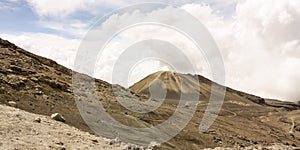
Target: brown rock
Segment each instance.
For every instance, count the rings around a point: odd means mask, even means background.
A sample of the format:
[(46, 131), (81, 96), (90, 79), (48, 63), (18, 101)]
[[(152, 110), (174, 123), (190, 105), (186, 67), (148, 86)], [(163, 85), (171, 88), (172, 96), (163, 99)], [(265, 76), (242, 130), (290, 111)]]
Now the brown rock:
[(41, 123), (41, 119), (42, 118), (39, 117), (35, 118), (34, 122)]

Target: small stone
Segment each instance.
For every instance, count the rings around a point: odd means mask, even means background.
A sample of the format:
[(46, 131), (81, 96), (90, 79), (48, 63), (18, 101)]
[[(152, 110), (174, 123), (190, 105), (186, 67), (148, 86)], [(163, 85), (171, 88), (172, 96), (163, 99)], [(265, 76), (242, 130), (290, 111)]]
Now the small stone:
[(57, 121), (64, 122), (65, 122), (65, 121), (64, 117), (60, 114), (58, 113), (54, 113), (56, 114), (52, 114), (51, 117), (52, 119)]
[(61, 146), (65, 144), (62, 142), (58, 142), (55, 144), (60, 145), (61, 145)]
[(160, 144), (154, 141), (152, 141), (148, 146), (147, 150), (148, 149), (159, 149), (157, 148), (161, 145)]
[(118, 137), (109, 141), (109, 145), (111, 145), (120, 146), (121, 142), (119, 138)]
[(34, 122), (41, 123), (41, 119), (42, 118), (39, 117), (35, 118)]
[(98, 143), (98, 140), (94, 139), (90, 140), (95, 143)]
[(6, 91), (4, 87), (1, 87), (0, 90), (0, 94), (6, 94)]
[(222, 141), (223, 140), (219, 137), (214, 137), (214, 142), (217, 143), (221, 143)]
[(13, 101), (9, 101), (8, 104), (9, 106), (13, 107), (17, 107), (17, 103)]
[(131, 144), (128, 144), (127, 147), (128, 150), (137, 150), (139, 147), (135, 145)]
[(33, 77), (30, 79), (35, 82), (39, 81), (37, 78)]
[(38, 95), (43, 95), (43, 91), (36, 91), (35, 94)]

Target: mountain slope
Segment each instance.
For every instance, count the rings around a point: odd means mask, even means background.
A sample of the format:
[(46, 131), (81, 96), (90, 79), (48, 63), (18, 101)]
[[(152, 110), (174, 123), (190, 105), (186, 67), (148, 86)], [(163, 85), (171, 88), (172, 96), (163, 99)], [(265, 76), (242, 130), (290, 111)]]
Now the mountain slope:
[[(72, 75), (75, 74), (87, 79), (94, 79), (86, 75), (80, 74), (64, 67), (51, 60), (32, 54), (22, 49), (7, 41), (0, 39), (0, 103), (8, 104), (11, 101), (16, 102), (18, 108), (34, 113), (48, 116), (54, 113), (59, 113), (63, 115), (66, 120), (66, 123), (82, 130), (94, 133), (82, 118), (75, 101), (74, 96), (72, 82)], [(99, 99), (103, 99), (102, 103), (109, 113), (117, 120), (127, 125), (131, 125), (137, 127), (142, 127), (149, 126), (149, 124), (129, 114), (125, 116), (126, 109), (119, 104), (111, 89), (112, 85), (104, 81), (95, 79), (95, 85), (96, 93)], [(130, 93), (129, 91), (116, 85), (118, 88), (118, 92), (123, 93)], [(132, 98), (141, 99), (134, 95), (128, 94), (128, 96), (123, 98), (130, 99)], [(83, 94), (82, 99), (87, 99)], [(113, 136), (109, 136), (109, 138), (116, 138)], [(84, 91), (87, 89), (82, 89), (80, 90)]]
[(44, 115), (50, 115), (56, 112), (64, 114), (68, 124), (73, 125), (86, 131), (90, 131), (80, 116), (73, 99), (72, 93), (71, 82), (72, 71), (59, 65), (53, 61), (30, 53), (22, 49), (7, 41), (1, 40), (0, 43), (0, 82), (1, 88), (0, 101), (7, 104), (10, 100), (16, 102), (19, 108), (31, 112)]
[[(199, 124), (204, 113), (211, 91), (210, 81), (200, 76), (177, 74), (166, 72), (160, 72), (159, 75), (155, 75), (151, 78), (145, 79), (133, 86), (131, 90), (136, 90), (136, 93), (117, 85), (113, 85), (101, 80), (95, 79), (95, 91), (100, 101), (109, 114), (117, 121), (127, 126), (139, 128), (151, 127), (162, 123), (172, 115), (176, 109), (178, 103), (176, 95), (182, 92), (188, 94), (200, 92), (201, 96), (196, 112), (192, 119), (187, 125), (176, 137), (165, 143), (159, 148), (164, 149), (191, 149), (212, 148), (221, 146), (228, 147), (240, 146), (239, 147), (251, 145), (257, 143), (265, 145), (273, 143), (280, 143), (300, 146), (300, 140), (299, 105), (291, 103), (264, 99), (259, 97), (227, 88), (224, 105), (216, 121), (206, 133), (200, 134), (198, 130)], [(88, 76), (74, 72), (60, 65), (53, 61), (30, 53), (22, 49), (7, 41), (0, 39), (0, 102), (6, 104), (12, 101), (16, 102), (18, 108), (34, 113), (48, 116), (54, 113), (61, 113), (65, 118), (67, 124), (88, 132), (93, 133), (82, 118), (76, 105), (73, 93), (72, 76), (73, 74), (82, 76), (83, 78), (94, 79)], [(119, 99), (129, 103), (131, 99), (136, 99), (140, 101), (147, 101), (150, 92), (147, 92), (148, 83), (156, 79), (163, 79), (166, 78), (171, 79), (166, 85), (170, 95), (169, 99), (157, 109), (148, 113), (138, 113), (128, 110), (119, 103)], [(178, 83), (178, 76), (186, 76), (189, 82), (183, 88), (179, 88)], [(142, 142), (150, 138), (148, 133), (141, 133), (144, 138), (139, 139)], [(112, 90), (112, 86), (116, 87), (117, 93), (123, 94), (117, 98)], [(90, 100), (87, 96), (81, 95), (82, 100), (86, 101)], [(195, 86), (195, 78), (199, 78), (201, 82)], [(113, 135), (107, 135), (107, 138), (115, 138)], [(130, 135), (135, 136), (135, 134), (124, 130)], [(195, 90), (200, 84), (200, 91)], [(92, 112), (85, 112), (96, 117)], [(100, 130), (104, 132), (108, 132), (104, 129)], [(83, 86), (81, 90), (86, 91)], [(178, 118), (179, 121), (184, 118)]]
[[(221, 111), (217, 119), (208, 131), (207, 133), (201, 134), (197, 133), (199, 124), (203, 116), (205, 110), (208, 104), (209, 97), (211, 93), (211, 81), (199, 75), (182, 74), (171, 72), (163, 72), (159, 71), (148, 76), (129, 88), (134, 92), (152, 97), (151, 88), (158, 80), (162, 86), (156, 86), (157, 91), (165, 90), (171, 94), (166, 96), (166, 100), (170, 104), (177, 105), (181, 94), (190, 93), (198, 93), (201, 95), (199, 101), (197, 111), (193, 118), (185, 130), (178, 135), (201, 145), (213, 141), (224, 146), (246, 146), (259, 143), (267, 144), (274, 143), (281, 143), (289, 145), (299, 146), (300, 142), (300, 105), (292, 102), (284, 102), (276, 100), (266, 99), (229, 88), (227, 88), (223, 106)], [(183, 85), (179, 91), (178, 88), (181, 84)], [(212, 91), (217, 95), (219, 91)], [(181, 139), (173, 139), (174, 142)]]

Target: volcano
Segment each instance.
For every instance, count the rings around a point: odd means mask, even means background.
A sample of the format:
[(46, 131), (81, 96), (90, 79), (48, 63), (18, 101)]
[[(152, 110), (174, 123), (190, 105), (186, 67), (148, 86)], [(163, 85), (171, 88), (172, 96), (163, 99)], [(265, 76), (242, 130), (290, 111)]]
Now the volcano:
[[(199, 94), (201, 93), (200, 88), (200, 83), (197, 76), (187, 75), (180, 74), (175, 72), (160, 71), (146, 77), (146, 78), (142, 80), (130, 87), (131, 90), (137, 93), (147, 95), (151, 95), (151, 88), (153, 92), (153, 94), (158, 92), (161, 91), (165, 91), (166, 98), (171, 99), (178, 99), (182, 93), (186, 95), (191, 94)], [(206, 78), (201, 78), (204, 79)], [(153, 91), (156, 90), (158, 91)]]

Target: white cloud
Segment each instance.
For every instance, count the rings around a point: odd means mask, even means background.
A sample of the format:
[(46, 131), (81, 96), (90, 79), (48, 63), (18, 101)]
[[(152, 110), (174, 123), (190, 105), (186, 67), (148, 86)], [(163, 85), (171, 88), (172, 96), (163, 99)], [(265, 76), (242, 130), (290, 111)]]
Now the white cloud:
[(62, 18), (67, 17), (74, 13), (79, 12), (83, 12), (92, 14), (99, 15), (99, 12), (106, 14), (106, 9), (112, 10), (131, 5), (139, 3), (155, 2), (159, 3), (174, 4), (178, 6), (189, 3), (205, 3), (211, 5), (215, 9), (225, 9), (233, 6), (238, 2), (244, 0), (213, 0), (215, 1), (207, 0), (156, 0), (152, 1), (146, 0), (67, 0), (63, 1), (55, 0), (9, 0), (12, 1), (26, 1), (40, 17), (47, 17)]
[[(168, 42), (173, 45), (177, 48), (191, 60), (191, 62), (198, 62), (197, 64), (195, 63), (194, 66), (197, 72), (205, 73), (205, 75), (209, 75), (208, 65), (200, 52), (193, 42), (186, 37), (180, 33), (172, 29), (163, 26), (155, 25), (150, 25), (146, 24), (127, 29), (115, 37), (110, 42), (106, 47), (104, 51), (99, 58), (103, 58), (102, 59), (95, 68), (96, 72), (95, 76), (106, 80), (110, 82), (112, 81), (111, 74), (114, 68), (115, 63), (123, 52), (128, 49), (136, 51), (132, 56), (143, 54), (146, 50), (148, 55), (154, 55), (158, 53), (166, 61), (177, 68), (177, 71), (184, 72), (189, 72), (183, 63), (181, 55), (173, 49), (167, 44), (162, 44), (155, 42), (145, 42), (145, 40), (151, 40), (153, 39)], [(166, 63), (157, 63), (157, 61), (151, 60), (147, 61), (153, 62), (151, 67), (149, 62), (145, 61), (140, 64), (135, 64), (140, 68), (145, 68), (145, 70), (141, 70), (134, 68), (136, 72), (132, 72), (132, 77), (130, 78), (131, 84), (138, 81), (150, 73), (153, 73), (153, 71), (158, 71), (165, 67), (164, 71), (172, 66), (167, 67)], [(136, 17), (138, 16), (142, 18), (149, 17), (154, 17), (162, 12), (154, 12), (149, 15), (151, 16), (138, 14)], [(118, 24), (128, 19), (128, 15), (123, 15), (118, 20)], [(135, 47), (130, 47), (137, 43), (142, 43), (142, 45)], [(125, 61), (131, 61), (132, 57), (128, 57)], [(127, 85), (121, 83), (117, 83), (126, 87)], [(153, 46), (156, 44), (160, 44), (160, 47)], [(105, 31), (107, 29), (101, 29)]]
[[(245, 0), (237, 4), (234, 18), (230, 19), (224, 18), (222, 14), (214, 13), (214, 11), (210, 6), (199, 4), (186, 4), (181, 7), (189, 12), (201, 21), (210, 31), (217, 43), (224, 58), (227, 76), (227, 85), (231, 87), (265, 97), (277, 98), (285, 100), (299, 101), (300, 97), (300, 91), (298, 87), (300, 83), (300, 41), (300, 36), (299, 32), (300, 20), (300, 1), (296, 0)], [(106, 55), (105, 66), (100, 66), (97, 75), (106, 80), (111, 80), (110, 75), (114, 62), (117, 58), (116, 51), (125, 47), (131, 43), (148, 37), (166, 39), (171, 42), (176, 43), (178, 47), (192, 51), (194, 47), (177, 34), (164, 29), (151, 26), (138, 27), (128, 30), (122, 34), (108, 46)], [(73, 56), (76, 49), (79, 44), (79, 40), (71, 40), (54, 36), (34, 35), (36, 36), (26, 34), (25, 38), (21, 36), (13, 36), (9, 39), (14, 39), (28, 49), (36, 53), (56, 60), (64, 65), (69, 66), (72, 59), (66, 56)], [(33, 7), (40, 16), (64, 16), (72, 14), (79, 9), (83, 10), (96, 7), (90, 6), (96, 4), (91, 1), (86, 2), (78, 0), (70, 2), (72, 5), (63, 4), (58, 8), (51, 7), (56, 1), (48, 0), (44, 1), (30, 0)], [(114, 30), (114, 27), (129, 20), (139, 19), (145, 17), (157, 17), (163, 19), (170, 19), (170, 24), (174, 23), (169, 17), (176, 17), (175, 12), (168, 8), (145, 13), (137, 12), (130, 14), (114, 15), (104, 22), (99, 32), (104, 34), (108, 31)], [(132, 73), (133, 79), (128, 79), (132, 82), (145, 76), (150, 72), (160, 69), (166, 69), (166, 67), (153, 62), (153, 65), (146, 62), (137, 66)], [(193, 62), (198, 65), (198, 72), (208, 76), (209, 72), (206, 67), (202, 66), (205, 62), (193, 57), (194, 52), (189, 54)], [(50, 28), (57, 28), (57, 30), (65, 30), (64, 27), (56, 24), (48, 24)], [(85, 24), (78, 22), (70, 26), (76, 28), (85, 28)], [(117, 1), (113, 4), (104, 1), (103, 5), (120, 5), (122, 2)], [(144, 72), (139, 68), (148, 68)], [(44, 42), (46, 41), (55, 41), (54, 43)], [(53, 50), (59, 50), (54, 54)], [(38, 49), (43, 51), (35, 51)]]
[[(37, 23), (43, 27), (61, 32), (61, 33), (71, 35), (71, 36), (82, 37), (82, 36), (92, 23), (90, 22), (82, 22), (83, 25), (78, 26), (82, 15), (86, 17), (97, 19), (96, 17), (102, 17), (108, 13), (109, 11), (113, 10), (130, 5), (138, 3), (149, 2), (148, 0), (125, 0), (127, 1), (121, 0), (67, 0), (62, 2), (57, 0), (6, 0), (16, 3), (18, 2), (27, 3), (32, 9), (39, 17), (39, 21)], [(157, 0), (153, 2), (157, 2), (180, 5), (188, 3), (200, 3), (198, 2), (205, 3), (212, 5), (215, 9), (219, 9), (221, 10), (236, 4), (238, 0), (218, 0), (214, 1), (204, 0), (175, 0), (177, 1), (169, 0)]]
[(68, 16), (78, 11), (83, 11), (91, 13), (95, 13), (97, 12), (104, 11), (101, 9), (106, 9), (112, 7), (118, 7), (126, 4), (124, 1), (120, 0), (63, 0), (65, 1), (57, 0), (26, 0), (28, 3), (39, 16), (44, 17), (48, 17), (63, 18)]
[(89, 1), (79, 0), (66, 0), (62, 2), (63, 1), (55, 0), (27, 0), (27, 1), (32, 8), (33, 6), (33, 8), (38, 15), (40, 16), (53, 17), (51, 16), (60, 17), (64, 17), (74, 12), (78, 9), (85, 7), (85, 6), (88, 2)]
[(39, 21), (38, 24), (43, 27), (46, 28), (54, 30), (59, 32), (65, 35), (69, 35), (74, 36), (80, 38), (84, 36), (88, 30), (89, 27), (91, 23), (89, 22), (84, 22), (77, 20), (70, 20), (62, 22), (52, 21)]
[[(108, 9), (117, 8), (126, 5), (125, 1), (119, 0), (67, 0), (63, 1), (57, 0), (10, 0), (16, 2), (25, 2), (32, 10), (38, 17), (38, 21), (36, 22), (39, 26), (53, 30), (57, 31), (65, 35), (69, 35), (77, 37), (82, 37), (86, 32), (92, 24), (94, 20), (81, 20), (83, 16), (83, 18), (88, 16), (89, 19), (98, 19), (94, 16), (99, 16), (99, 14), (105, 15)], [(126, 1), (131, 2), (132, 0)]]
[(18, 1), (19, 0), (3, 0), (5, 1), (0, 1), (0, 9), (3, 10), (15, 11), (18, 10), (15, 6), (12, 5)]
[[(207, 26), (216, 40), (223, 55), (227, 74), (227, 85), (237, 89), (252, 93), (265, 97), (276, 98), (295, 101), (299, 100), (300, 96), (300, 92), (297, 88), (295, 83), (300, 82), (299, 70), (300, 64), (300, 56), (299, 58), (300, 48), (299, 43), (300, 37), (298, 28), (300, 25), (300, 6), (297, 0), (282, 1), (278, 0), (273, 1), (259, 1), (250, 0), (237, 4), (236, 15), (232, 20), (227, 20), (222, 17), (215, 14), (209, 6), (198, 4), (188, 4), (181, 7), (191, 13)], [(176, 39), (168, 33), (163, 33), (161, 29), (157, 30), (145, 29), (139, 30), (126, 35), (127, 42), (134, 37), (137, 39), (142, 37), (138, 33), (151, 37), (151, 35), (159, 35), (161, 38), (166, 36), (178, 43), (183, 42), (182, 38)], [(116, 25), (121, 22), (139, 17), (147, 17), (155, 15), (159, 11), (154, 11), (149, 14), (130, 14), (119, 16), (114, 16), (107, 20), (103, 25), (108, 27), (103, 29), (109, 30)], [(199, 70), (201, 74), (207, 74), (206, 69)], [(162, 18), (168, 17), (162, 15), (168, 10), (160, 11)], [(198, 60), (194, 60), (194, 64), (202, 64)], [(148, 74), (141, 72), (140, 77)], [(170, 11), (168, 14), (172, 14)]]
[[(295, 0), (282, 1), (278, 0), (273, 1), (270, 0), (262, 1), (249, 0), (237, 5), (236, 17), (233, 23), (233, 34), (235, 38), (231, 43), (237, 43), (230, 50), (231, 58), (225, 58), (226, 68), (227, 66), (228, 84), (237, 88), (263, 96), (298, 101), (300, 97), (299, 90), (293, 85), (300, 81), (300, 76), (296, 76), (300, 71), (295, 68), (300, 68), (299, 46), (298, 42), (300, 38), (299, 30), (300, 22), (300, 9), (299, 1)], [(221, 49), (225, 48), (221, 45), (220, 45)]]
[(11, 2), (15, 3), (21, 0), (6, 0), (4, 1)]

